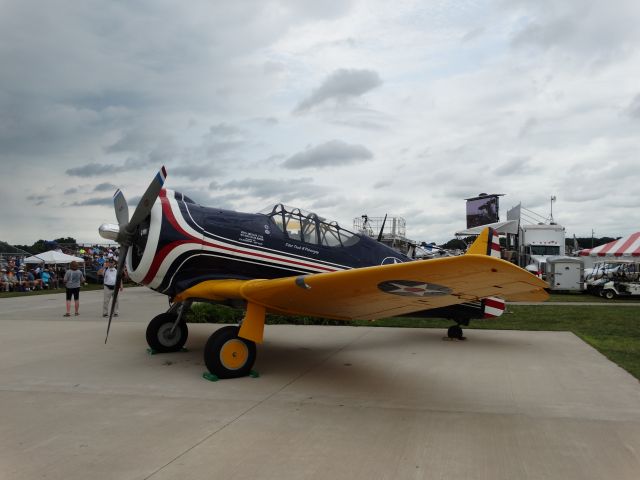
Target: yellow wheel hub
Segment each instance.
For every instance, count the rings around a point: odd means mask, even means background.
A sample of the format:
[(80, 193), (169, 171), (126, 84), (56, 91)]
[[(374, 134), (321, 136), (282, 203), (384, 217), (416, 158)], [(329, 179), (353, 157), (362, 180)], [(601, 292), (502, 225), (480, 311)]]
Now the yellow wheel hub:
[(244, 366), (249, 356), (249, 351), (247, 345), (242, 341), (238, 339), (231, 339), (224, 343), (220, 351), (220, 362), (227, 370), (237, 370)]

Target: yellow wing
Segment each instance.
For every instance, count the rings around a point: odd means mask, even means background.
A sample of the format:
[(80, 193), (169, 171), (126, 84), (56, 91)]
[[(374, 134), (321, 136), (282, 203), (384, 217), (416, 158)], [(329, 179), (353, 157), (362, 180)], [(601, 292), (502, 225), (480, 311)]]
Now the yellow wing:
[(274, 313), (315, 316), (338, 319), (377, 319), (456, 304), (492, 296), (496, 296), (513, 301), (544, 301), (548, 296), (544, 289), (547, 284), (528, 272), (508, 262), (483, 255), (466, 255), (462, 256), (411, 262), (268, 280), (213, 280), (203, 282), (179, 294), (175, 300), (182, 301), (191, 298), (219, 301), (225, 299), (244, 299), (249, 303)]

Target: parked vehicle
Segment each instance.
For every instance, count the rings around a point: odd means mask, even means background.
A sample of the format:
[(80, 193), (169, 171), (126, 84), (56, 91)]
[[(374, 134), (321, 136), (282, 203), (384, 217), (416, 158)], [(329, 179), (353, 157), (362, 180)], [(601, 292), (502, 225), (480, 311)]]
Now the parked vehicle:
[(530, 225), (521, 225), (519, 233), (520, 237), (519, 241), (520, 261), (520, 265), (543, 279), (547, 279), (547, 258), (561, 256), (565, 256), (565, 228), (557, 224), (534, 224)]
[(640, 282), (619, 282), (609, 281), (603, 285), (602, 290), (602, 296), (608, 299), (612, 299), (619, 296), (640, 296)]
[(590, 269), (585, 269), (585, 284), (587, 291), (593, 294), (603, 296), (606, 289), (612, 290), (607, 298), (613, 298), (613, 296), (623, 294), (628, 291), (626, 288), (610, 288), (607, 286), (619, 283), (629, 283), (640, 282), (640, 265), (630, 260), (607, 260), (596, 264)]

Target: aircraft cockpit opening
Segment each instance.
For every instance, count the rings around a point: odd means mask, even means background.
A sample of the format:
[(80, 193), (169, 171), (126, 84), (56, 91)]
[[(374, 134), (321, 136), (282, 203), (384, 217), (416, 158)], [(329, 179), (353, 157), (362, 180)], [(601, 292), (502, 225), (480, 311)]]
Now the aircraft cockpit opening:
[(352, 232), (339, 226), (337, 222), (324, 219), (313, 213), (299, 208), (291, 207), (281, 204), (277, 204), (265, 213), (272, 221), (280, 231), (284, 233), (290, 239), (307, 243), (314, 245), (320, 245), (328, 247), (347, 247), (355, 245), (359, 242), (360, 237)]

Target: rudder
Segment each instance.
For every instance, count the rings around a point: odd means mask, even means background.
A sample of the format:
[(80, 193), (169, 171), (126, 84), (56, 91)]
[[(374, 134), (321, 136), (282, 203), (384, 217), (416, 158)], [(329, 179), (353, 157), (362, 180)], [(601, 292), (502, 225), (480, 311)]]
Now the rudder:
[(499, 238), (497, 233), (493, 228), (487, 227), (480, 234), (472, 244), (465, 254), (485, 255), (501, 259)]

